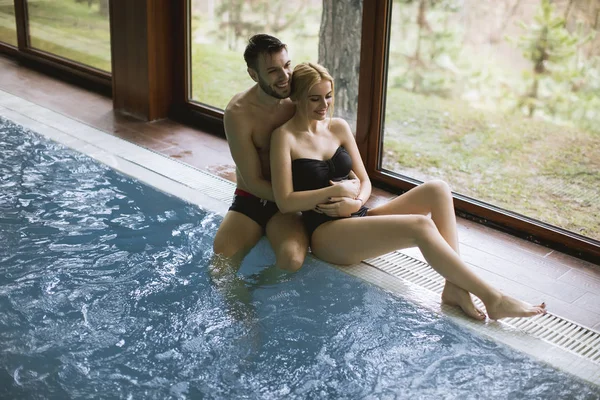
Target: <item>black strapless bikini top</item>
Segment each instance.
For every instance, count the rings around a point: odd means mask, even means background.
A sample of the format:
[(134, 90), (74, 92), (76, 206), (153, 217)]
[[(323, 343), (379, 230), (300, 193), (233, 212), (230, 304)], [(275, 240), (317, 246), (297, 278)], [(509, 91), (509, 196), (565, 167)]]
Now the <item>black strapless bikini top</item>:
[(323, 160), (304, 158), (296, 159), (292, 161), (292, 166), (293, 186), (295, 191), (301, 191), (314, 190), (326, 187), (330, 185), (329, 180), (337, 181), (346, 179), (352, 168), (352, 161), (350, 156), (342, 146), (339, 146), (333, 156), (328, 160)]

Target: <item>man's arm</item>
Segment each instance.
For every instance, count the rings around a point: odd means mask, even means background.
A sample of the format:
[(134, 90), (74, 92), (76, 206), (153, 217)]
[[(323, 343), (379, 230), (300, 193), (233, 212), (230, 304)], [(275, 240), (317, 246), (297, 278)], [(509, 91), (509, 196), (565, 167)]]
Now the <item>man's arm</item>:
[(251, 129), (242, 119), (238, 114), (230, 111), (226, 111), (224, 117), (224, 125), (226, 135), (232, 156), (241, 177), (246, 185), (247, 189), (254, 195), (262, 199), (274, 201), (274, 197), (270, 181), (264, 179), (262, 173), (261, 162), (256, 148), (252, 140)]

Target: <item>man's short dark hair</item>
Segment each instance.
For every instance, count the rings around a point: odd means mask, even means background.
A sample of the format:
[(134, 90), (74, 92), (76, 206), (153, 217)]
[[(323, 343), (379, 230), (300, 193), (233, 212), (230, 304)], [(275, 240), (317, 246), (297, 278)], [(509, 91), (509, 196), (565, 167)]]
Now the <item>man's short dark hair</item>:
[(285, 49), (287, 50), (287, 45), (283, 43), (278, 39), (267, 34), (256, 34), (250, 38), (246, 47), (244, 54), (244, 58), (248, 67), (257, 70), (258, 68), (258, 57), (262, 54), (273, 54)]

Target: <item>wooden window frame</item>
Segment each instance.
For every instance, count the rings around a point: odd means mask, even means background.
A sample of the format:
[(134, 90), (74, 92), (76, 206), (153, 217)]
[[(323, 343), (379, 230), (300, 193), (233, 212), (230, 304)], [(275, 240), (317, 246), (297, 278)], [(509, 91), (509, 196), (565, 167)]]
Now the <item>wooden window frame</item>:
[(174, 68), (175, 73), (174, 77), (173, 104), (169, 113), (169, 117), (184, 123), (195, 125), (202, 128), (203, 130), (224, 138), (225, 134), (223, 124), (223, 111), (218, 109), (192, 100), (191, 95), (191, 44), (190, 40), (191, 24), (191, 1), (187, 0), (176, 0), (174, 3), (173, 17), (178, 23), (174, 25), (175, 29), (173, 33), (174, 58), (176, 66)]

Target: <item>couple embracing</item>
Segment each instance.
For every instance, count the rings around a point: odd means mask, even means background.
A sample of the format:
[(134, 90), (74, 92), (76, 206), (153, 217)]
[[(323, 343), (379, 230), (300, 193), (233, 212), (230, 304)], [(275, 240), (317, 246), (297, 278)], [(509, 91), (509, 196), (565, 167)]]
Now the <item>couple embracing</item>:
[(286, 45), (272, 35), (258, 34), (249, 39), (244, 55), (250, 77), (257, 83), (251, 88), (234, 96), (226, 108), (224, 116), (225, 132), (236, 167), (237, 185), (234, 200), (215, 237), (214, 252), (225, 257), (238, 266), (245, 255), (263, 235), (267, 236), (275, 253), (277, 268), (295, 272), (301, 267), (309, 246), (316, 257), (334, 264), (347, 265), (403, 248), (418, 247), (429, 264), (446, 279), (441, 302), (459, 307), (471, 317), (482, 321), (487, 315), (473, 304), (471, 293), (482, 300), (491, 319), (532, 316), (545, 313), (545, 303), (533, 306), (503, 294), (473, 273), (459, 256), (456, 220), (451, 191), (444, 181), (428, 181), (381, 206), (370, 209), (364, 206), (371, 193), (371, 185), (349, 125), (342, 119), (333, 117), (334, 95), (334, 80), (323, 66), (311, 63), (302, 63), (292, 68)]

